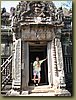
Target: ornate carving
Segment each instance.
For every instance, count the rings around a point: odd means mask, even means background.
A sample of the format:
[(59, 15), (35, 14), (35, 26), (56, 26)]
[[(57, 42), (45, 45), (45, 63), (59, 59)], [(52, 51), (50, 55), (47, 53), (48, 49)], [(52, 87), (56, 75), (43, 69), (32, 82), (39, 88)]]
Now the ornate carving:
[(10, 21), (9, 19), (10, 13), (6, 12), (6, 9), (4, 8), (2, 8), (1, 15), (1, 25), (8, 26), (9, 26), (11, 22)]
[(12, 18), (15, 14), (15, 9), (16, 8), (12, 7), (10, 9), (10, 18)]
[(58, 70), (59, 72), (58, 71), (59, 75), (60, 85), (61, 87), (65, 87), (64, 72), (64, 68), (63, 61), (62, 49), (60, 39), (56, 38), (55, 41), (56, 48), (57, 56), (56, 54), (57, 60), (57, 64)]
[(15, 51), (13, 51), (13, 58), (12, 69), (13, 73), (12, 76), (13, 80), (12, 84), (12, 88), (20, 88), (21, 82), (21, 39), (17, 39), (19, 40), (15, 40), (15, 44), (12, 45), (16, 47), (15, 48), (14, 47)]
[[(31, 40), (29, 39), (34, 40), (38, 40), (36, 39), (41, 40), (49, 40), (47, 39), (51, 40), (54, 35), (53, 28), (52, 30), (48, 24), (48, 26), (40, 25), (27, 25), (23, 27), (22, 28), (22, 35), (21, 33), (22, 37), (22, 41), (23, 39), (27, 40)], [(49, 30), (49, 31), (48, 32), (48, 30)]]
[(56, 12), (55, 16), (57, 20), (62, 21), (64, 16), (63, 11), (61, 6), (60, 8), (56, 10)]
[[(56, 8), (53, 2), (47, 1), (21, 1), (21, 3), (20, 1), (18, 5), (17, 5), (13, 19), (13, 26), (15, 26), (11, 28), (15, 31), (13, 32), (19, 33), (21, 32), (17, 32), (18, 26), (20, 27), (20, 26), (24, 27), (23, 26), (31, 24), (37, 24), (35, 25), (42, 24), (51, 24), (52, 26), (61, 25), (64, 15), (63, 12), (62, 7), (58, 9)], [(37, 28), (36, 30), (36, 28), (30, 31), (30, 33), (32, 33), (31, 36), (33, 37), (32, 35), (34, 34), (33, 32), (37, 33), (36, 34), (44, 32), (42, 33), (46, 33), (46, 29), (45, 27), (43, 28), (39, 27), (41, 28)], [(51, 38), (51, 33), (50, 35), (51, 29), (52, 28), (48, 28), (48, 35), (46, 34), (44, 35), (48, 37), (46, 38)], [(27, 35), (28, 38), (29, 36), (31, 38), (28, 34)], [(29, 33), (27, 32), (29, 31), (25, 32), (26, 33)], [(59, 32), (58, 33), (59, 35)], [(57, 36), (57, 33), (56, 34)]]
[(61, 37), (61, 28), (56, 28), (55, 32), (55, 36), (60, 39)]
[(19, 3), (16, 8), (15, 16), (16, 16), (18, 20), (26, 18), (27, 16), (32, 17), (50, 17), (51, 15), (51, 13), (52, 15), (55, 9), (55, 4), (54, 6), (53, 2), (49, 2), (39, 1), (22, 1), (20, 2)]

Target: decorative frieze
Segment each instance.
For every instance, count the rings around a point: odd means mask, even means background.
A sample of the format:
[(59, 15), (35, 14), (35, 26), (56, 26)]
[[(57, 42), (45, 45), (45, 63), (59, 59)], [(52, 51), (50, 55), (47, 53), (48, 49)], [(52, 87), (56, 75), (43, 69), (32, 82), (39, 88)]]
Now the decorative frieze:
[(51, 40), (54, 36), (54, 31), (51, 26), (47, 25), (25, 25), (27, 26), (23, 26), (22, 29), (22, 35), (21, 33), (22, 37), (21, 35), (22, 40)]

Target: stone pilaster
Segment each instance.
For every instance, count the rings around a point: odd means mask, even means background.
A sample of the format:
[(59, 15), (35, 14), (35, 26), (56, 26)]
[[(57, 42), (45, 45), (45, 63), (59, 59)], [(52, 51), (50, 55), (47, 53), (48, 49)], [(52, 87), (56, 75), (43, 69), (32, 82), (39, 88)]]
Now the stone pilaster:
[(65, 81), (64, 70), (63, 59), (62, 48), (60, 38), (56, 37), (55, 40), (55, 46), (56, 52), (57, 66), (58, 72), (58, 76), (60, 87), (65, 87)]
[(52, 86), (57, 88), (58, 83), (57, 80), (58, 82), (57, 72), (56, 68), (57, 70), (56, 57), (55, 44), (55, 42), (53, 38), (51, 45), (51, 58), (52, 70), (51, 68), (52, 72), (52, 76), (53, 82), (52, 80), (53, 84), (54, 85)]
[(16, 88), (17, 89), (21, 87), (21, 39), (17, 39), (19, 40), (15, 40), (13, 44), (14, 48), (13, 46), (14, 49), (13, 52), (13, 56), (12, 69), (12, 88)]
[(25, 90), (25, 89), (28, 85), (29, 81), (29, 46), (28, 42), (23, 42), (22, 49), (22, 89)]

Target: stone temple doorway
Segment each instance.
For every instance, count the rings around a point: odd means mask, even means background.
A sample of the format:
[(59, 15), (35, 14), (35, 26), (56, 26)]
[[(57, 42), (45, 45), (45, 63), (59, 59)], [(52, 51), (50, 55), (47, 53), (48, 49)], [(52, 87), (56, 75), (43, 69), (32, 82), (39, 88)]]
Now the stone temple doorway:
[[(40, 60), (41, 60), (47, 57), (47, 45), (46, 44), (40, 45), (42, 44), (38, 44), (34, 45), (30, 45), (29, 48), (29, 85), (33, 85), (33, 63), (35, 60), (37, 56), (38, 56)], [(41, 79), (40, 83), (41, 85), (48, 84), (48, 65), (47, 60), (43, 62), (41, 66)]]

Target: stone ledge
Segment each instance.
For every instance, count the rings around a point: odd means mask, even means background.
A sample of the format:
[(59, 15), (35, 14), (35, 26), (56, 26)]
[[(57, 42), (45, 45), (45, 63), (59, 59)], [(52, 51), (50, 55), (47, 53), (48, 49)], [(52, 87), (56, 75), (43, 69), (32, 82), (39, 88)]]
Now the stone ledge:
[[(45, 90), (43, 93), (41, 89), (41, 92), (37, 92), (40, 90), (38, 88), (38, 91), (32, 92), (28, 91), (30, 90), (22, 91), (21, 95), (19, 91), (11, 89), (11, 90), (8, 91), (5, 96), (71, 96), (71, 93), (67, 90), (63, 89), (65, 90), (60, 89), (52, 90), (54, 91), (49, 91), (45, 92)], [(48, 90), (48, 89), (47, 88), (47, 90)]]

